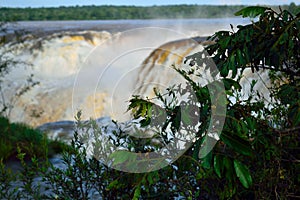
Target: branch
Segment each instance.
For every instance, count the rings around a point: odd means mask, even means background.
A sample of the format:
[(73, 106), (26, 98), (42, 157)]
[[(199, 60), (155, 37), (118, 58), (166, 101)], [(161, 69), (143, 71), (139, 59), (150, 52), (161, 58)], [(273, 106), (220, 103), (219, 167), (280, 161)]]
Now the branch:
[[(274, 70), (286, 73), (286, 74), (296, 76), (300, 76), (300, 74), (291, 70), (287, 69), (278, 68), (278, 69), (275, 68), (271, 66), (259, 65), (255, 65), (255, 67), (257, 67), (261, 69)], [(250, 68), (253, 66), (245, 66), (245, 68)]]
[(296, 126), (296, 127), (284, 129), (285, 130), (275, 130), (276, 132), (281, 133), (286, 133), (295, 131), (300, 130), (300, 126)]

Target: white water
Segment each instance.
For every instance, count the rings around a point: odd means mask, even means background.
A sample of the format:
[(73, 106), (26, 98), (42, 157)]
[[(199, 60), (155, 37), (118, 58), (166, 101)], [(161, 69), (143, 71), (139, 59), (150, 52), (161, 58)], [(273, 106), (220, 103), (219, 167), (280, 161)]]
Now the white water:
[[(127, 107), (127, 101), (130, 95), (138, 93), (147, 96), (151, 96), (151, 87), (159, 85), (166, 88), (173, 81), (179, 81), (177, 74), (169, 68), (173, 64), (180, 66), (184, 57), (204, 47), (192, 40), (177, 40), (197, 36), (205, 36), (223, 28), (229, 29), (230, 20), (225, 20), (221, 23), (201, 25), (193, 22), (188, 25), (183, 22), (173, 24), (172, 27), (159, 24), (153, 29), (153, 22), (143, 23), (148, 21), (137, 20), (138, 27), (127, 25), (129, 29), (121, 29), (115, 28), (123, 22), (112, 22), (110, 33), (99, 28), (96, 22), (90, 22), (93, 26), (97, 26), (97, 31), (77, 30), (72, 29), (86, 29), (77, 22), (54, 22), (48, 23), (39, 22), (34, 25), (30, 22), (21, 24), (21, 27), (31, 29), (37, 32), (45, 30), (41, 37), (29, 39), (22, 45), (13, 45), (5, 49), (13, 48), (11, 56), (17, 60), (31, 63), (33, 67), (25, 70), (21, 67), (15, 68), (9, 75), (5, 83), (7, 85), (6, 96), (8, 100), (15, 90), (26, 77), (30, 73), (34, 74), (34, 78), (41, 82), (25, 95), (15, 104), (10, 117), (12, 121), (19, 121), (28, 123), (34, 126), (44, 124), (40, 129), (44, 131), (52, 130), (49, 137), (68, 140), (72, 139), (74, 114), (79, 109), (83, 109), (84, 119), (108, 116), (121, 120), (126, 119), (125, 111)], [(97, 121), (101, 125), (107, 125), (111, 124), (110, 118), (102, 118)], [(60, 158), (53, 158), (54, 165), (63, 168)], [(248, 82), (257, 77), (247, 75), (241, 82)], [(61, 29), (68, 29), (68, 32), (55, 33)], [(39, 117), (31, 116), (40, 110)], [(151, 24), (152, 28), (140, 28)], [(105, 23), (107, 31), (111, 25)], [(266, 73), (262, 73), (263, 78), (266, 79)], [(263, 82), (256, 86), (261, 88)], [(46, 124), (48, 122), (55, 122)]]
[[(175, 40), (188, 38), (194, 36), (205, 36), (213, 34), (217, 30), (223, 29), (230, 30), (230, 23), (236, 24), (250, 23), (246, 20), (236, 19), (188, 20), (131, 20), (109, 21), (63, 22), (23, 22), (13, 29), (23, 28), (29, 31), (35, 31), (40, 36), (36, 37), (28, 36), (25, 44), (15, 44), (5, 49), (13, 48), (11, 56), (16, 60), (32, 63), (33, 67), (25, 70), (19, 67), (15, 68), (9, 75), (6, 81), (7, 86), (6, 98), (10, 99), (10, 95), (20, 84), (28, 74), (32, 73), (35, 79), (41, 83), (27, 93), (15, 104), (10, 117), (12, 121), (19, 121), (28, 123), (34, 126), (49, 122), (65, 120), (74, 120), (74, 115), (78, 109), (82, 109), (85, 119), (109, 116), (121, 121), (127, 107), (128, 98), (139, 91), (141, 85), (160, 85), (166, 87), (170, 80), (177, 78), (168, 67), (173, 64), (179, 65), (183, 57), (200, 48), (195, 41), (189, 44), (182, 44), (182, 41), (167, 43)], [(156, 51), (156, 54), (150, 54), (159, 48), (172, 52), (167, 55), (162, 51)], [(152, 92), (148, 89), (142, 93), (146, 97)], [(152, 69), (146, 66), (154, 63), (156, 67)], [(148, 63), (142, 64), (148, 56)], [(165, 70), (155, 70), (160, 67)], [(145, 71), (141, 68), (150, 69)], [(104, 28), (112, 32), (107, 32)]]

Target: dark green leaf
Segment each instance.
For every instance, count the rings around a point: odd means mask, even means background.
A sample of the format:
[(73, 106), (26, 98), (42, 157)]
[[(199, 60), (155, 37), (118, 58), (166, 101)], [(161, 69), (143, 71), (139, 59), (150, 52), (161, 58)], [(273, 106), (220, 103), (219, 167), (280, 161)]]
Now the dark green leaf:
[(225, 89), (228, 90), (230, 90), (233, 86), (235, 89), (239, 89), (237, 90), (241, 89), (241, 85), (239, 84), (240, 83), (232, 79), (225, 78), (223, 79), (222, 80), (224, 84)]
[(224, 39), (220, 40), (219, 41), (220, 47), (223, 49), (227, 48), (229, 43), (230, 43), (231, 39), (231, 37), (225, 37)]
[(250, 174), (249, 169), (243, 164), (236, 160), (234, 160), (234, 166), (236, 174), (242, 184), (245, 188), (249, 188), (252, 184), (252, 178)]
[(233, 149), (237, 152), (248, 156), (252, 156), (252, 151), (251, 146), (249, 142), (244, 140), (244, 139), (237, 136), (233, 136), (228, 134), (229, 133), (223, 132), (221, 135), (221, 139), (222, 141)]
[(202, 166), (205, 168), (209, 169), (211, 167), (212, 159), (212, 152), (208, 153), (202, 160)]
[(220, 155), (216, 155), (214, 158), (214, 169), (219, 178), (221, 178), (222, 173), (224, 165), (223, 167), (223, 157)]
[(241, 10), (235, 13), (236, 16), (240, 16), (241, 15), (243, 17), (248, 17), (253, 18), (257, 17), (257, 16), (262, 14), (268, 9), (267, 7), (255, 6), (251, 6), (244, 8)]
[(228, 75), (229, 71), (228, 67), (228, 63), (227, 62), (225, 63), (224, 64), (222, 67), (221, 66), (220, 73), (222, 77), (226, 77)]
[(227, 180), (231, 182), (233, 179), (234, 172), (233, 169), (233, 164), (231, 159), (225, 156), (223, 158), (223, 162), (225, 169), (225, 175)]

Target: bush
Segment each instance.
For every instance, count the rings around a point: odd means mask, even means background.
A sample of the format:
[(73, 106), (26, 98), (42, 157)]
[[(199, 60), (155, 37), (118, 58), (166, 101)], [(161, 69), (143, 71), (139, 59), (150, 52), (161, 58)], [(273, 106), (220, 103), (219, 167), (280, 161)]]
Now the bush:
[[(20, 176), (22, 181), (21, 188), (24, 194), (12, 187), (13, 176), (0, 164), (2, 197), (24, 198), (91, 199), (159, 199), (290, 199), (299, 197), (299, 163), (300, 157), (298, 150), (299, 143), (300, 117), (299, 53), (300, 45), (299, 30), (300, 25), (299, 14), (295, 16), (284, 10), (278, 13), (266, 7), (247, 7), (236, 14), (246, 16), (259, 17), (258, 21), (245, 26), (239, 26), (237, 30), (217, 32), (212, 38), (216, 42), (205, 49), (211, 54), (219, 73), (213, 68), (206, 69), (217, 79), (205, 86), (200, 86), (191, 76), (202, 76), (197, 70), (203, 65), (203, 51), (187, 58), (192, 67), (188, 70), (176, 69), (191, 86), (192, 90), (182, 85), (170, 87), (165, 95), (156, 90), (155, 103), (149, 99), (132, 98), (129, 107), (135, 119), (142, 119), (139, 123), (141, 127), (153, 126), (157, 132), (156, 136), (167, 145), (180, 136), (179, 126), (195, 134), (195, 141), (191, 147), (174, 162), (158, 170), (142, 173), (132, 173), (115, 170), (111, 167), (122, 166), (140, 167), (139, 162), (134, 166), (125, 154), (116, 154), (112, 157), (105, 155), (110, 146), (104, 147), (109, 141), (126, 152), (136, 153), (136, 159), (141, 154), (148, 155), (161, 147), (152, 142), (150, 138), (137, 139), (129, 135), (117, 125), (105, 142), (97, 141), (98, 137), (92, 138), (92, 151), (86, 143), (90, 136), (100, 136), (106, 134), (107, 127), (98, 127), (95, 121), (81, 122), (79, 113), (77, 117), (77, 124), (70, 150), (63, 153), (63, 166), (59, 168), (52, 165), (48, 171), (46, 167), (39, 169), (35, 156), (31, 159), (33, 164), (29, 166), (23, 161), (25, 155), (19, 148), (17, 156), (25, 167)], [(270, 96), (267, 100), (254, 88), (258, 80), (253, 80), (245, 85), (239, 84), (245, 69), (250, 68), (254, 74), (267, 69), (271, 79)], [(210, 125), (218, 125), (211, 116), (214, 111), (217, 116), (225, 117), (224, 125), (213, 149), (201, 153), (202, 146), (214, 140), (207, 130)], [(188, 94), (192, 91), (195, 93), (197, 102), (188, 99), (186, 104), (176, 104), (177, 94)], [(196, 106), (201, 109), (195, 115), (199, 126), (189, 126), (196, 113), (185, 113), (186, 106)], [(211, 90), (217, 91), (219, 87), (223, 87), (226, 97), (210, 99)], [(44, 177), (43, 183), (46, 187), (43, 191), (32, 181), (35, 174)], [(216, 112), (214, 102), (225, 103), (226, 113)], [(161, 120), (161, 110), (166, 110), (167, 121)], [(241, 90), (249, 87), (250, 94), (243, 97)], [(4, 119), (0, 124), (10, 127), (8, 121)], [(95, 158), (89, 154), (98, 150)], [(11, 147), (9, 146), (2, 150), (7, 153)], [(34, 141), (38, 143), (40, 137), (36, 135)], [(103, 165), (106, 158), (113, 158)], [(222, 82), (220, 86), (214, 82)], [(22, 136), (26, 140), (26, 135)]]
[(39, 158), (43, 160), (47, 159), (49, 156), (53, 156), (56, 153), (60, 153), (63, 149), (68, 147), (64, 143), (57, 141), (51, 141), (45, 137), (47, 136), (39, 131), (32, 128), (25, 124), (19, 123), (10, 123), (8, 119), (4, 117), (0, 117), (0, 157), (3, 161), (12, 160), (16, 160), (18, 153), (18, 149), (27, 156), (24, 159), (29, 160), (33, 157)]

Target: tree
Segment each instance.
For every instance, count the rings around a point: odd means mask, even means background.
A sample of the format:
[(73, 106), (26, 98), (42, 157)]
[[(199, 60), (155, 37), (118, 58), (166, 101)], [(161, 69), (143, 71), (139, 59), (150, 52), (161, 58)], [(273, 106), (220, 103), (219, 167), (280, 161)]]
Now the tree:
[(291, 13), (296, 14), (300, 12), (300, 7), (298, 6), (293, 2), (292, 3), (291, 2), (288, 8), (288, 9)]
[[(195, 181), (207, 184), (216, 191), (218, 198), (275, 198), (286, 199), (300, 195), (295, 193), (299, 188), (299, 178), (298, 174), (300, 157), (296, 151), (299, 144), (300, 116), (300, 31), (300, 12), (295, 16), (286, 10), (275, 11), (270, 8), (254, 6), (241, 9), (236, 15), (254, 18), (259, 16), (258, 21), (244, 26), (238, 26), (238, 30), (224, 31), (217, 32), (209, 38), (216, 43), (205, 48), (211, 56), (218, 69), (206, 67), (214, 77), (219, 77), (223, 82), (227, 98), (227, 110), (225, 122), (217, 144), (210, 153), (203, 157), (198, 157), (201, 147), (206, 141), (204, 136), (209, 125), (212, 112), (212, 103), (209, 96), (209, 86), (202, 87), (190, 77), (193, 76), (202, 76), (195, 68), (188, 70), (176, 69), (192, 86), (197, 95), (198, 105), (200, 109), (199, 118), (200, 126), (198, 130), (195, 145), (184, 155), (198, 161), (200, 166), (196, 169), (200, 174), (195, 175)], [(255, 91), (254, 87), (258, 80), (254, 80), (247, 85), (241, 85), (239, 81), (243, 78), (243, 73), (248, 68), (255, 74), (267, 71), (270, 80), (269, 90), (271, 95), (266, 99), (259, 91)], [(131, 100), (130, 110), (132, 109), (136, 118), (143, 118), (147, 125), (158, 116), (150, 112), (155, 103), (148, 100), (142, 100), (136, 97)], [(161, 100), (163, 107), (171, 113), (162, 129), (160, 134), (164, 135), (164, 127), (170, 126), (173, 132), (177, 132), (179, 124), (184, 124), (184, 121), (180, 122), (176, 116), (182, 115), (177, 106), (169, 107), (168, 100), (174, 93), (164, 94), (157, 93), (157, 99)], [(188, 57), (192, 66), (196, 65), (198, 69), (204, 66), (203, 52), (199, 52)], [(213, 198), (213, 192), (206, 186), (200, 184), (199, 188), (203, 192), (196, 198), (208, 196)], [(242, 98), (240, 90), (249, 87), (251, 93), (246, 98)], [(186, 164), (180, 159), (175, 164), (180, 172)]]
[[(131, 99), (129, 109), (141, 127), (150, 127), (157, 132), (151, 137), (137, 138), (127, 134), (116, 122), (113, 135), (109, 135), (104, 145), (109, 141), (121, 149), (136, 153), (137, 162), (133, 165), (126, 153), (115, 154), (107, 166), (98, 160), (105, 159), (106, 148), (97, 143), (101, 134), (112, 127), (98, 127), (96, 121), (82, 122), (80, 118), (81, 112), (77, 116), (77, 124), (70, 151), (63, 153), (64, 169), (54, 168), (45, 173), (45, 179), (52, 190), (44, 195), (50, 198), (65, 198), (84, 199), (93, 198), (114, 199), (244, 199), (286, 199), (299, 198), (300, 185), (299, 168), (300, 157), (299, 153), (300, 107), (299, 62), (300, 36), (300, 12), (295, 16), (285, 10), (277, 12), (267, 7), (246, 7), (235, 14), (245, 17), (259, 17), (258, 21), (244, 26), (237, 26), (238, 30), (216, 32), (210, 39), (215, 43), (206, 47), (207, 55), (205, 51), (197, 53), (186, 58), (186, 62), (191, 67), (184, 69), (174, 66), (178, 73), (184, 77), (186, 84), (170, 86), (166, 93), (155, 90), (156, 98), (145, 99), (135, 96)], [(187, 133), (193, 133), (193, 144), (176, 160), (165, 167), (155, 171), (140, 173), (129, 173), (111, 168), (119, 165), (137, 167), (143, 166), (143, 161), (139, 155), (143, 153), (151, 160), (151, 153), (162, 149), (161, 144), (170, 144), (177, 139), (184, 139)], [(244, 73), (248, 70), (254, 75), (267, 74), (270, 79), (268, 89), (271, 93), (267, 97), (254, 87), (258, 84), (259, 78), (242, 84)], [(96, 136), (92, 142), (100, 157), (87, 157), (89, 149), (83, 144), (89, 135)], [(210, 81), (205, 85), (198, 84), (197, 77), (201, 77), (205, 69), (210, 75)], [(211, 126), (213, 131), (223, 117), (225, 118), (220, 135), (208, 131)], [(217, 143), (210, 149), (201, 148), (211, 141)], [(249, 94), (244, 97), (242, 91), (248, 88)], [(165, 151), (166, 157), (172, 155), (173, 151)], [(210, 98), (221, 89), (225, 92)], [(225, 108), (226, 113), (220, 112), (216, 108)], [(180, 95), (185, 96), (184, 101), (179, 101)], [(211, 58), (216, 64), (211, 67)], [(216, 107), (219, 102), (224, 107)], [(5, 168), (0, 166), (0, 173)]]
[[(97, 127), (96, 122), (78, 122), (72, 146), (75, 151), (74, 155), (66, 153), (64, 160), (67, 166), (67, 170), (54, 169), (47, 177), (58, 196), (65, 195), (75, 198), (90, 198), (94, 190), (105, 199), (170, 199), (175, 198), (198, 199), (289, 199), (299, 197), (299, 153), (297, 149), (299, 145), (300, 116), (299, 105), (300, 94), (299, 77), (299, 14), (295, 16), (285, 10), (279, 12), (263, 7), (248, 7), (236, 13), (245, 17), (259, 17), (258, 21), (244, 26), (239, 26), (238, 30), (216, 32), (211, 38), (215, 43), (205, 48), (212, 56), (208, 56), (205, 51), (189, 56), (186, 61), (191, 67), (187, 69), (175, 68), (185, 79), (187, 84), (170, 86), (165, 94), (155, 90), (156, 97), (151, 99), (142, 99), (135, 95), (130, 101), (129, 109), (134, 119), (138, 119), (141, 127), (152, 128), (157, 133), (150, 137), (137, 138), (133, 135), (128, 135), (116, 122), (113, 134), (103, 143), (97, 143), (98, 136), (109, 127)], [(163, 144), (171, 144), (176, 140), (184, 140), (188, 133), (194, 133), (193, 143), (183, 155), (160, 170), (142, 173), (130, 173), (113, 169), (117, 166), (137, 168), (144, 167), (143, 162), (148, 158), (150, 162), (156, 159), (151, 153), (161, 150)], [(253, 75), (266, 72), (270, 78), (269, 93), (268, 99), (255, 88), (259, 80), (255, 79), (247, 83), (240, 84), (246, 69), (251, 69)], [(105, 165), (97, 160), (105, 160), (107, 152), (111, 146), (104, 147), (110, 142), (124, 150), (109, 156), (111, 160)], [(91, 151), (100, 151), (91, 158), (86, 155), (89, 148), (83, 145), (85, 140), (91, 136), (97, 139), (92, 142), (95, 148)], [(202, 85), (195, 81), (202, 73), (204, 68), (211, 74), (211, 81), (206, 85)], [(225, 118), (221, 133), (216, 135), (208, 131), (211, 126), (213, 131), (223, 117)], [(219, 102), (225, 107), (226, 113), (216, 111), (216, 106)], [(217, 95), (211, 98), (222, 86), (227, 96)], [(164, 152), (168, 160), (174, 152), (171, 148)], [(249, 87), (249, 94), (242, 97), (242, 91)], [(214, 142), (216, 143), (212, 149), (202, 147)], [(133, 160), (126, 152), (136, 152)], [(207, 64), (213, 58), (216, 68)], [(179, 102), (180, 95), (185, 97), (185, 101)], [(84, 132), (88, 135), (77, 135)], [(146, 157), (138, 156), (143, 153)], [(88, 193), (82, 188), (87, 188)], [(136, 129), (138, 135), (140, 130)]]

